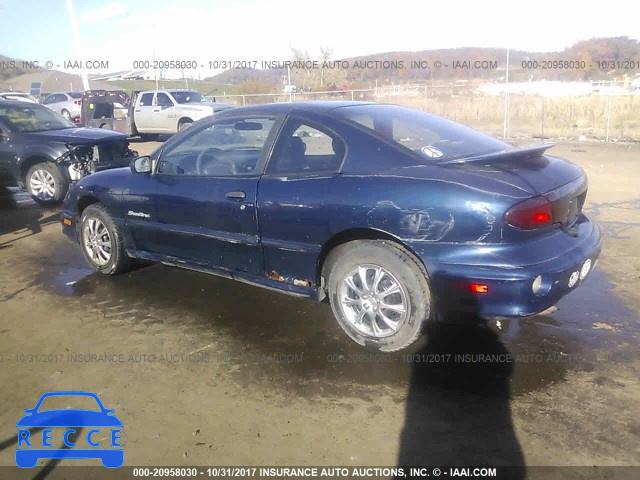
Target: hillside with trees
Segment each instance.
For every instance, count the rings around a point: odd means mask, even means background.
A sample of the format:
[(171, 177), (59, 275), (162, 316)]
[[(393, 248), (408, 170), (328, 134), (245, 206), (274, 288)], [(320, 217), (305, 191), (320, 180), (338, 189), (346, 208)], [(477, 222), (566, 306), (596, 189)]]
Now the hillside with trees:
[[(500, 80), (504, 78), (506, 62), (506, 49), (472, 47), (449, 49), (391, 52), (334, 60), (331, 48), (323, 47), (318, 55), (314, 56), (305, 51), (292, 49), (292, 60), (317, 61), (317, 68), (306, 68), (291, 69), (292, 83), (306, 90), (329, 90), (345, 87), (353, 88), (402, 83), (420, 83), (436, 80)], [(579, 42), (561, 51), (553, 52), (532, 52), (517, 50), (510, 50), (510, 78), (514, 81), (543, 80), (583, 81), (630, 77), (640, 74), (640, 41), (627, 37), (596, 38)], [(284, 68), (270, 69), (236, 69), (228, 70), (208, 79), (217, 83), (238, 85), (249, 84), (255, 88), (253, 92), (265, 92), (270, 89), (280, 90), (288, 73)]]

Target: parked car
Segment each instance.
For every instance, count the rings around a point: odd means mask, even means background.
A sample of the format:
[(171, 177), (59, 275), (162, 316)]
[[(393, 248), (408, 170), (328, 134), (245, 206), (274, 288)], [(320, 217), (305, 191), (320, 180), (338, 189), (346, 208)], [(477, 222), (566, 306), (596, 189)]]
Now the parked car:
[(4, 178), (3, 184), (16, 185), (27, 190), (38, 203), (47, 205), (60, 203), (66, 194), (69, 184), (92, 172), (103, 169), (126, 165), (136, 153), (128, 149), (127, 135), (107, 130), (88, 128), (79, 128), (60, 115), (41, 105), (15, 101), (2, 101), (0, 105), (0, 176)]
[(80, 116), (82, 101), (82, 92), (58, 92), (47, 95), (42, 102), (43, 105), (60, 114), (67, 119), (71, 120), (79, 118)]
[(158, 134), (173, 134), (190, 126), (193, 122), (222, 111), (233, 107), (229, 105), (215, 102), (210, 102), (198, 92), (189, 90), (160, 90), (135, 92), (132, 98), (132, 107), (130, 111), (131, 125), (131, 134), (151, 138), (157, 137)]
[(92, 90), (84, 93), (81, 114), (78, 123), (84, 126), (90, 126), (115, 130), (133, 136), (139, 136), (145, 140), (155, 140), (161, 134), (173, 134), (188, 127), (195, 121), (233, 107), (222, 103), (210, 102), (197, 91), (184, 90), (134, 91), (130, 97), (122, 91)]
[(339, 325), (355, 342), (384, 351), (402, 350), (416, 340), (424, 323), (441, 313), (463, 311), (485, 316), (526, 316), (541, 312), (581, 284), (595, 264), (603, 243), (600, 229), (581, 212), (587, 192), (587, 177), (579, 167), (545, 153), (550, 145), (516, 149), (469, 128), (429, 114), (397, 106), (354, 102), (295, 102), (245, 107), (221, 112), (176, 135), (152, 154), (134, 159), (129, 168), (115, 169), (86, 177), (71, 187), (62, 211), (63, 232), (79, 243), (87, 262), (100, 273), (112, 275), (128, 271), (134, 257), (199, 270), (317, 300), (328, 299)]
[(37, 99), (31, 95), (21, 92), (7, 91), (9, 92), (0, 92), (0, 99), (4, 100), (8, 100), (21, 101), (29, 103), (38, 103)]

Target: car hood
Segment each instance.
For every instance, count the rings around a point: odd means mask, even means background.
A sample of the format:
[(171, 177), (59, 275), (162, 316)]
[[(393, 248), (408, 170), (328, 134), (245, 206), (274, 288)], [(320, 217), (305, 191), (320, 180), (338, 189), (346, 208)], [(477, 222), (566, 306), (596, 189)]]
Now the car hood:
[(122, 167), (107, 169), (98, 171), (79, 180), (76, 184), (85, 187), (96, 186), (112, 188), (123, 187), (126, 185), (128, 180), (133, 174), (129, 166), (124, 166)]
[(37, 132), (28, 132), (23, 134), (29, 138), (39, 141), (54, 141), (64, 143), (68, 143), (72, 145), (95, 145), (124, 140), (128, 137), (124, 134), (105, 129), (89, 128), (84, 128), (70, 128)]
[(196, 103), (189, 103), (179, 104), (179, 108), (183, 109), (197, 111), (208, 111), (210, 110), (217, 111), (215, 112), (228, 109), (233, 107), (232, 106), (215, 102), (200, 102)]
[(69, 409), (67, 410), (56, 410), (39, 412), (23, 416), (16, 424), (17, 427), (122, 427), (122, 422), (115, 416), (100, 412), (94, 411)]

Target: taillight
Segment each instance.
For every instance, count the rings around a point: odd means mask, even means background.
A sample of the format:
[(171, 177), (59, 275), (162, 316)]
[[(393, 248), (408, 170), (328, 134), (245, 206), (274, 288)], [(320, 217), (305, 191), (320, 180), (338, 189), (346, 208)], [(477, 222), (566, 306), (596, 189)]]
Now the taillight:
[(516, 205), (508, 210), (505, 215), (505, 220), (507, 224), (520, 229), (531, 230), (545, 227), (554, 224), (552, 204), (544, 196), (540, 196), (525, 201)]

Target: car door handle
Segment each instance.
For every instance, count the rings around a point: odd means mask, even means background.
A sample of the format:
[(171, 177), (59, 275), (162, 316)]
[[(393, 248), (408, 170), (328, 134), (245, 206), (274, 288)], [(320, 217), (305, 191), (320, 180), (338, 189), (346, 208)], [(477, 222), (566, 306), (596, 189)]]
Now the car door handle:
[(231, 191), (226, 194), (226, 198), (231, 200), (240, 201), (245, 200), (246, 196), (245, 192), (241, 191)]
[(161, 111), (159, 110), (161, 109), (155, 109), (152, 111), (157, 112)]

